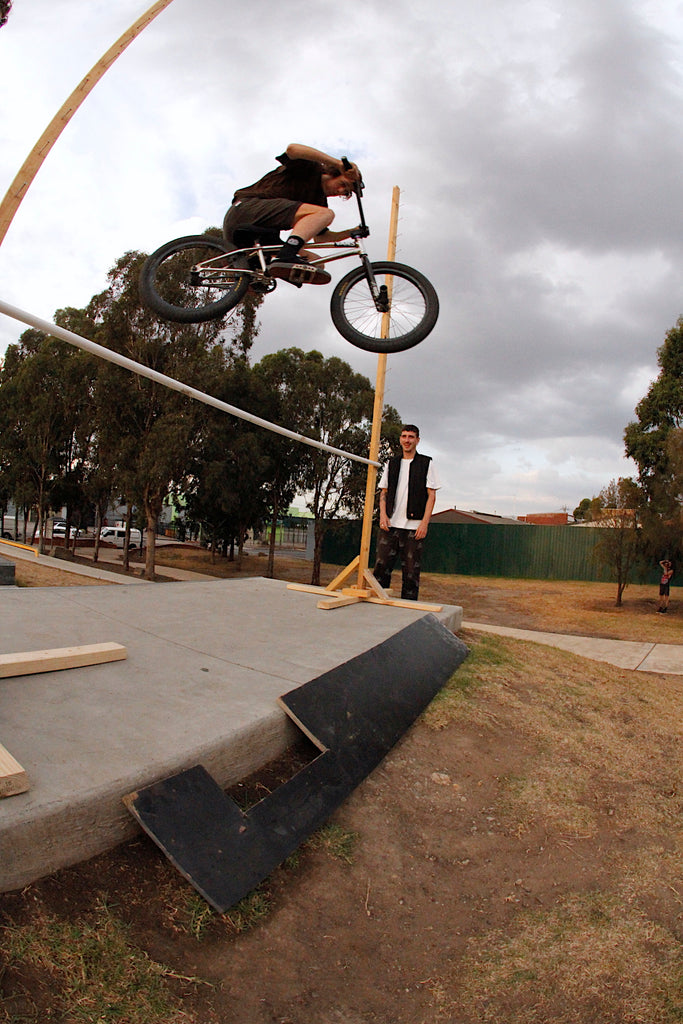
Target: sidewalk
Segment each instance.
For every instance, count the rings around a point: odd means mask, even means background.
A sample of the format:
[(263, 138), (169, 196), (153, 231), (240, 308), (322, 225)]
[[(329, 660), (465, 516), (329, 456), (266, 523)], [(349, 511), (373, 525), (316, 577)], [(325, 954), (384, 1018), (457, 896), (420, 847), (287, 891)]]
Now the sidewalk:
[(14, 544), (5, 540), (0, 540), (0, 555), (14, 561), (27, 561), (54, 569), (79, 575), (102, 580), (116, 584), (140, 584), (144, 581), (140, 578), (131, 577), (111, 571), (99, 566), (84, 566), (68, 560), (59, 559), (49, 555), (39, 555), (34, 550)]
[(683, 675), (683, 646), (646, 642), (605, 639), (527, 630), (481, 623), (463, 621), (461, 627), (530, 641), (569, 651), (589, 659), (606, 662), (621, 668), (633, 670)]
[[(33, 551), (6, 541), (0, 541), (0, 555), (13, 560), (25, 560), (62, 571), (123, 585), (144, 583), (141, 577), (130, 576), (106, 569), (107, 564), (121, 564), (121, 551), (115, 548), (100, 548), (97, 565), (87, 566), (49, 555), (38, 555)], [(157, 567), (158, 575), (177, 581), (215, 581), (217, 577), (163, 565)], [(86, 557), (91, 557), (95, 548), (82, 548), (78, 550)], [(142, 570), (142, 564), (137, 562), (132, 565), (138, 570)]]

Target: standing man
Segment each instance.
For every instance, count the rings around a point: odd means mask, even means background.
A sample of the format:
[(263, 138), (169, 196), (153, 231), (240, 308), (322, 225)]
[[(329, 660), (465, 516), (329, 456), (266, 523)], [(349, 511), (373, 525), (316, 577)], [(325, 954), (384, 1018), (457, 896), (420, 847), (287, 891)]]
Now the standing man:
[(659, 592), (659, 605), (657, 611), (661, 613), (666, 613), (668, 608), (670, 592), (670, 581), (674, 573), (672, 563), (668, 560), (663, 560), (659, 563), (662, 570), (662, 575), (660, 579)]
[(436, 492), (440, 485), (431, 457), (418, 453), (419, 429), (413, 424), (404, 424), (400, 435), (401, 455), (391, 458), (384, 468), (380, 482), (380, 527), (374, 576), (381, 587), (388, 590), (396, 558), (400, 558), (402, 570), (402, 599), (418, 600), (422, 551), (436, 497)]

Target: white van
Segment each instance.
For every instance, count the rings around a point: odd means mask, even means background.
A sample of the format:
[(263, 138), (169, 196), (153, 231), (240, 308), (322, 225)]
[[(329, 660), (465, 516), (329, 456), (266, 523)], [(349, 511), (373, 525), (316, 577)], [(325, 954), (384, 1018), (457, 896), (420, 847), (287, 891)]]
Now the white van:
[[(112, 544), (123, 549), (125, 536), (125, 528), (117, 527), (103, 527), (100, 533), (100, 540)], [(131, 528), (130, 535), (130, 550), (140, 546), (142, 541), (140, 529)]]

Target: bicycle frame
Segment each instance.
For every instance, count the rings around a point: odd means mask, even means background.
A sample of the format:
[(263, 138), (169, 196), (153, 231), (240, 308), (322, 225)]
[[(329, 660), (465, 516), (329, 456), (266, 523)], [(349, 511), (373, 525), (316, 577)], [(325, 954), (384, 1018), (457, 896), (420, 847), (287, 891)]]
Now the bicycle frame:
[[(361, 181), (354, 186), (360, 217), (358, 232), (351, 234), (351, 241), (305, 243), (304, 251), (308, 255), (320, 252), (325, 254), (308, 260), (311, 266), (326, 265), (355, 255), (359, 257), (377, 310), (383, 313), (389, 311), (390, 301), (386, 286), (378, 286), (373, 272), (372, 266), (362, 241), (369, 233), (365, 220), (361, 197), (363, 186)], [(224, 272), (234, 273), (238, 263), (240, 275), (247, 275), (253, 278), (253, 283), (265, 284), (268, 291), (275, 287), (275, 281), (268, 273), (268, 261), (280, 250), (280, 245), (262, 245), (258, 240), (249, 246), (229, 252), (230, 267), (220, 265), (226, 256), (213, 257), (196, 265), (192, 271), (193, 283), (220, 284)], [(260, 264), (258, 269), (249, 265), (255, 256)]]

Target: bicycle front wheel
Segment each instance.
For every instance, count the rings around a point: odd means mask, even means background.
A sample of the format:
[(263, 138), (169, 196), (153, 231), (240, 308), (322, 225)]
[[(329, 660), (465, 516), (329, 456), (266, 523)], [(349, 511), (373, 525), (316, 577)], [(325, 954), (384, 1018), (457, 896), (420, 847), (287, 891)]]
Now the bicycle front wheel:
[(436, 324), (439, 312), (439, 304), (436, 291), (426, 277), (411, 267), (392, 262), (378, 262), (371, 265), (378, 287), (386, 287), (389, 298), (388, 313), (383, 313), (377, 309), (363, 268), (359, 267), (344, 277), (335, 288), (331, 300), (331, 315), (334, 325), (343, 337), (357, 347), (375, 353), (394, 353), (411, 348), (426, 338)]
[(198, 323), (216, 319), (226, 314), (244, 297), (250, 282), (249, 275), (235, 266), (231, 252), (219, 238), (208, 235), (184, 236), (166, 243), (149, 256), (144, 264), (140, 275), (139, 288), (142, 302), (164, 319), (184, 323)]

